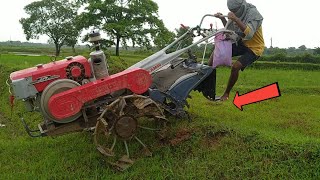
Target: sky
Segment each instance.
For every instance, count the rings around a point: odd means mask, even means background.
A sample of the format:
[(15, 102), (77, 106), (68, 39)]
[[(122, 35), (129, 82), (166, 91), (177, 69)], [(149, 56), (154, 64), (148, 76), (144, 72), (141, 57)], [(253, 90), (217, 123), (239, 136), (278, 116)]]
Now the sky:
[[(308, 48), (320, 47), (320, 36), (319, 32), (320, 28), (320, 20), (319, 9), (320, 1), (314, 0), (309, 0), (299, 1), (295, 0), (291, 1), (287, 0), (247, 0), (247, 2), (254, 4), (257, 8), (264, 18), (263, 25), (263, 32), (266, 46), (270, 47), (272, 37), (273, 43), (273, 47), (287, 48), (288, 47), (298, 47), (305, 44)], [(217, 11), (227, 15), (228, 11), (226, 4), (227, 0), (157, 0), (153, 0), (159, 5), (159, 16), (163, 21), (166, 27), (173, 32), (175, 28), (178, 28), (182, 24), (193, 27), (199, 24), (203, 15), (208, 14), (215, 14)], [(15, 40), (26, 41), (19, 19), (27, 16), (22, 8), (35, 0), (0, 0), (0, 22), (1, 26), (0, 31), (0, 41)], [(219, 28), (222, 28), (222, 24), (219, 19), (213, 18), (207, 18), (203, 25), (209, 27), (210, 23)], [(31, 42), (39, 42), (46, 43), (48, 38), (42, 37), (38, 40), (31, 40)]]

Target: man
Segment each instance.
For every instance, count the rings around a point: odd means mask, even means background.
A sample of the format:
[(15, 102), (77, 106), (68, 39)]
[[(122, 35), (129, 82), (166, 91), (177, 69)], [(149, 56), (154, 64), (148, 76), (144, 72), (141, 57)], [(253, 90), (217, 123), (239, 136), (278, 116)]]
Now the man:
[[(238, 79), (240, 69), (243, 71), (247, 66), (251, 64), (259, 58), (262, 54), (264, 50), (264, 42), (261, 23), (262, 25), (263, 18), (254, 5), (246, 2), (246, 0), (227, 0), (227, 6), (230, 11), (227, 18), (233, 22), (226, 28), (234, 31), (240, 36), (240, 40), (232, 45), (232, 56), (237, 56), (241, 55), (237, 61), (232, 65), (231, 73), (226, 90), (220, 100), (223, 101), (228, 100), (230, 92), (233, 87)], [(215, 17), (220, 18), (225, 27), (227, 22), (221, 13), (216, 13)]]

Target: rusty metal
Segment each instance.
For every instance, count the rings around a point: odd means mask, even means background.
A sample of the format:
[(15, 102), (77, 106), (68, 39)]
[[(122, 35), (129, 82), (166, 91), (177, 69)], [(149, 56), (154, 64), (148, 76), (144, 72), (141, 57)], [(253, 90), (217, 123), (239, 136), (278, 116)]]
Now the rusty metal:
[[(155, 135), (163, 133), (167, 122), (162, 110), (155, 102), (146, 96), (138, 95), (126, 95), (128, 96), (121, 97), (106, 106), (98, 119), (94, 135), (94, 141), (99, 152), (104, 155), (110, 157), (122, 157), (115, 161), (108, 162), (117, 169), (123, 171), (132, 165), (134, 161), (131, 159), (131, 155), (133, 156), (139, 153), (148, 156), (152, 156), (152, 152), (139, 136), (145, 135), (145, 132), (153, 132)], [(131, 144), (139, 144), (143, 148), (137, 151), (136, 148), (134, 153), (130, 152), (131, 148)], [(121, 143), (119, 147), (115, 144)], [(119, 150), (120, 148), (124, 150)]]
[(114, 130), (117, 136), (121, 138), (122, 139), (128, 140), (132, 138), (136, 132), (138, 127), (137, 124), (137, 120), (130, 116), (123, 115), (125, 116), (121, 116), (118, 120), (117, 119), (114, 125)]
[(119, 170), (120, 171), (124, 171), (130, 167), (134, 164), (134, 161), (129, 158), (129, 157), (125, 155), (123, 156), (117, 161), (113, 163), (114, 162), (109, 162), (111, 165), (115, 167), (115, 169)]

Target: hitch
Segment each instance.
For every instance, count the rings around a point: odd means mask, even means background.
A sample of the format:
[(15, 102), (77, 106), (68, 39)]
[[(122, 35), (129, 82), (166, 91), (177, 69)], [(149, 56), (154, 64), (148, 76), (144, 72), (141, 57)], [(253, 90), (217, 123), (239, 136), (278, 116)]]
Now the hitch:
[(29, 136), (34, 138), (39, 137), (43, 137), (47, 135), (40, 130), (40, 125), (38, 130), (31, 130), (25, 121), (21, 114), (19, 114), (20, 119), (25, 129)]

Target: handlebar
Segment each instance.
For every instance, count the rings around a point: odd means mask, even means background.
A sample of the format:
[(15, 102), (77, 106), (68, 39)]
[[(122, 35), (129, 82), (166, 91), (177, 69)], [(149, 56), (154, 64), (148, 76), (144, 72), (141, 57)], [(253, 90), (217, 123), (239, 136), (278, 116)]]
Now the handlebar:
[[(207, 14), (203, 16), (200, 22), (199, 27), (201, 27), (204, 19), (209, 16), (214, 17), (215, 17), (215, 16), (211, 14)], [(220, 15), (223, 17), (229, 17), (226, 15)]]
[[(181, 41), (188, 36), (192, 35), (192, 38), (198, 36), (203, 36), (203, 38), (197, 41), (191, 45), (185, 48), (179, 50), (179, 52), (185, 51), (190, 48), (213, 37), (219, 33), (223, 32), (228, 33), (234, 34), (235, 32), (231, 30), (228, 30), (225, 28), (217, 30), (201, 28), (204, 18), (208, 16), (215, 17), (215, 16), (211, 14), (207, 14), (203, 16), (199, 25), (195, 27), (190, 27), (183, 25), (184, 27), (188, 28), (187, 32), (186, 32), (175, 40), (175, 41), (168, 45), (160, 51), (164, 52), (166, 51)], [(229, 20), (227, 23), (226, 27), (233, 21)], [(196, 35), (194, 34), (195, 30), (198, 34)], [(227, 17), (224, 15), (223, 15), (223, 16)]]
[[(207, 29), (201, 29), (202, 24), (205, 18), (209, 16), (212, 17), (217, 17), (212, 14), (207, 14), (203, 16), (201, 20), (199, 25), (194, 28), (191, 29), (191, 31), (197, 30), (197, 31), (199, 35), (201, 34), (200, 31), (203, 30), (209, 30)], [(230, 32), (230, 33), (234, 31), (228, 30), (227, 31), (227, 27), (233, 22), (229, 19), (226, 24), (224, 28), (219, 30), (219, 31)], [(228, 15), (219, 15), (223, 17), (228, 17)]]

